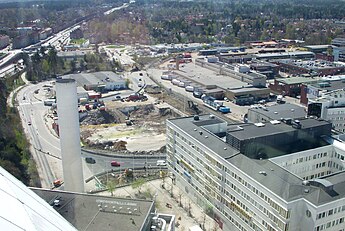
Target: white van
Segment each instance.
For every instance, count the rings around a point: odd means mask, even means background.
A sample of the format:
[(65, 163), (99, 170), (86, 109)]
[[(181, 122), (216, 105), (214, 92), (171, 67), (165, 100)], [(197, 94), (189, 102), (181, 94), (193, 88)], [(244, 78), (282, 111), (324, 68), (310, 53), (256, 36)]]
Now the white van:
[(166, 166), (167, 164), (165, 160), (157, 160), (157, 166)]

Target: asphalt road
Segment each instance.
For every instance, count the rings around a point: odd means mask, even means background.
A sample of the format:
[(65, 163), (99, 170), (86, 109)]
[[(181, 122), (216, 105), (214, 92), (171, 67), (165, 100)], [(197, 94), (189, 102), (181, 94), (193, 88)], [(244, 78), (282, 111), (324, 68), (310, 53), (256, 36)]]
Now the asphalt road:
[[(61, 156), (60, 143), (59, 139), (48, 126), (51, 126), (52, 121), (47, 116), (49, 113), (49, 107), (43, 105), (43, 100), (50, 96), (44, 85), (51, 85), (50, 81), (36, 85), (30, 84), (22, 88), (17, 94), (17, 105), (25, 132), (26, 133), (31, 144), (31, 151), (36, 162), (43, 187), (48, 188), (52, 187), (52, 182), (56, 179), (63, 179), (61, 160)], [(85, 152), (81, 152), (81, 156), (83, 165), (84, 177), (86, 179), (95, 174), (117, 168), (121, 169), (143, 167), (156, 166), (157, 160), (165, 158), (158, 157), (134, 156), (130, 155), (128, 156), (121, 156), (114, 153), (106, 155), (99, 155)], [(85, 157), (91, 157), (96, 160), (96, 164), (89, 164), (85, 162)], [(119, 167), (114, 167), (110, 165), (111, 161), (118, 161), (121, 166)], [(38, 89), (38, 94), (34, 93)]]

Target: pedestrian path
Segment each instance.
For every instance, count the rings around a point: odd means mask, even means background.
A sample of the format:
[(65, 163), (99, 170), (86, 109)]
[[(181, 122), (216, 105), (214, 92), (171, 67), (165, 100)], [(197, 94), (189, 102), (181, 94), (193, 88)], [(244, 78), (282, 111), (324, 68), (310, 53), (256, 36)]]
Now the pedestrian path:
[[(180, 231), (188, 231), (189, 227), (197, 225), (204, 228), (205, 231), (212, 231), (221, 230), (216, 222), (204, 212), (202, 208), (196, 204), (189, 198), (188, 198), (184, 192), (175, 185), (171, 189), (171, 180), (167, 179), (163, 185), (161, 178), (157, 180), (149, 181), (142, 186), (140, 190), (143, 193), (152, 195), (156, 203), (157, 212), (162, 213), (172, 214), (176, 216), (175, 226), (175, 230)], [(117, 197), (134, 198), (138, 193), (138, 189), (133, 189), (132, 186), (128, 186), (124, 187), (118, 188), (113, 192), (113, 196)], [(98, 193), (102, 195), (110, 196), (111, 193), (107, 191)]]

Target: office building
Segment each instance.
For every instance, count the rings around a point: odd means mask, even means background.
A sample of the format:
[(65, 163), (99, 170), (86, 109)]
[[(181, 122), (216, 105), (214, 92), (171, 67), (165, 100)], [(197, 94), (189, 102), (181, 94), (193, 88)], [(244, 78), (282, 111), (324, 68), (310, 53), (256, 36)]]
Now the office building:
[(264, 123), (248, 124), (231, 124), (213, 115), (202, 115), (198, 116), (172, 119), (167, 121), (167, 159), (170, 169), (176, 178), (175, 182), (179, 187), (183, 188), (187, 195), (202, 207), (206, 209), (211, 207), (215, 215), (215, 219), (223, 230), (291, 230), (295, 231), (316, 230), (344, 230), (345, 212), (345, 185), (344, 172), (345, 144), (330, 138), (331, 130), (331, 124), (325, 121), (312, 119), (290, 120), (277, 120)]
[(316, 116), (317, 118), (321, 118), (328, 121), (332, 124), (333, 129), (340, 132), (345, 132), (345, 121), (344, 117), (345, 113), (345, 93), (344, 89), (340, 89), (327, 92), (322, 92), (319, 98), (309, 99), (308, 104), (308, 115), (312, 116)]

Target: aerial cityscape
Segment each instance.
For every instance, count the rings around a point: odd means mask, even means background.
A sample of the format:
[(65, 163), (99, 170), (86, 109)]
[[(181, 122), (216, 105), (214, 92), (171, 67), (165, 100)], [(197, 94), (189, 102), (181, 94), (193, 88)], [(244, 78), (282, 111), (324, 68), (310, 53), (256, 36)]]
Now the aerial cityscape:
[(345, 231), (345, 2), (341, 0), (257, 0), (77, 0), (73, 1), (55, 0), (20, 0), (14, 1), (0, 0), (0, 202), (0, 230), (173, 231), (298, 231), (314, 230)]

